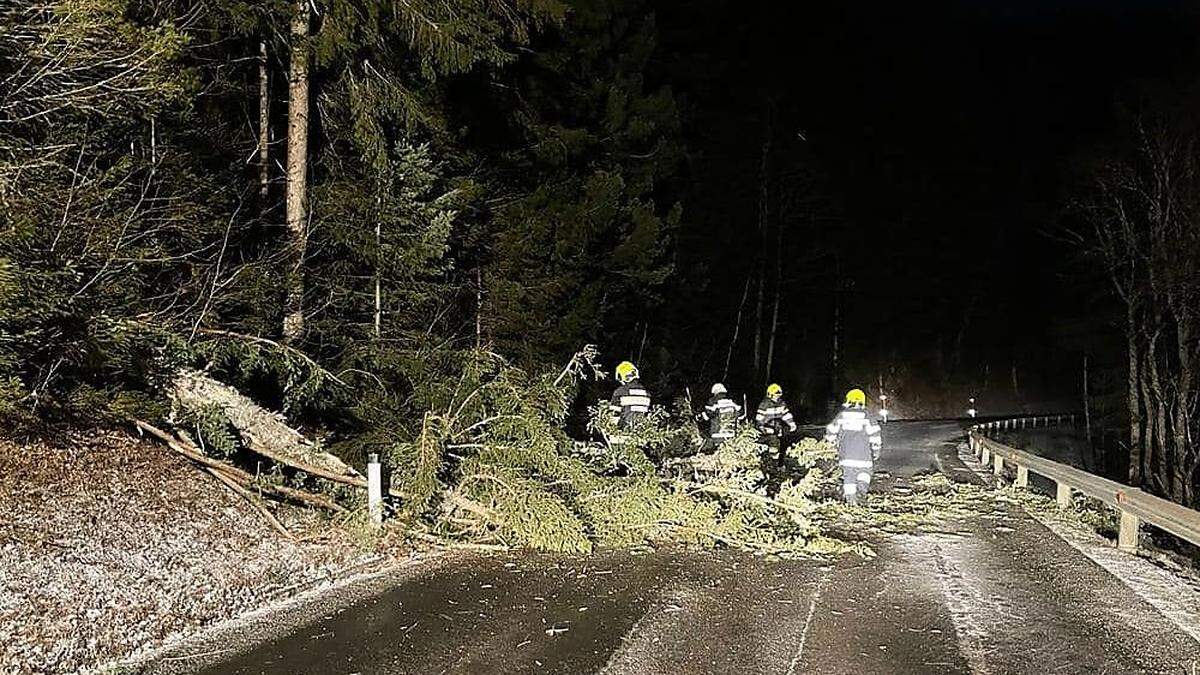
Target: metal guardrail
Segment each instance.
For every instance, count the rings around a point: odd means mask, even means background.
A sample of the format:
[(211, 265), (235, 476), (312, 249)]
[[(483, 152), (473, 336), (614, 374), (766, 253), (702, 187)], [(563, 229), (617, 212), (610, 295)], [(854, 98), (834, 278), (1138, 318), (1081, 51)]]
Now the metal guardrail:
[(1027, 488), (1029, 471), (1054, 481), (1057, 486), (1056, 498), (1059, 508), (1071, 508), (1073, 492), (1078, 492), (1101, 501), (1119, 511), (1121, 517), (1118, 535), (1118, 548), (1127, 551), (1137, 551), (1138, 534), (1143, 521), (1200, 547), (1200, 512), (1150, 494), (1138, 489), (1002, 444), (987, 437), (988, 432), (1029, 428), (1037, 428), (1039, 420), (1044, 427), (1061, 424), (1064, 419), (1072, 416), (1061, 415), (1001, 420), (972, 425), (969, 431), (969, 445), (985, 465), (991, 464), (994, 475), (1003, 476), (1006, 462), (1016, 466), (1016, 487)]

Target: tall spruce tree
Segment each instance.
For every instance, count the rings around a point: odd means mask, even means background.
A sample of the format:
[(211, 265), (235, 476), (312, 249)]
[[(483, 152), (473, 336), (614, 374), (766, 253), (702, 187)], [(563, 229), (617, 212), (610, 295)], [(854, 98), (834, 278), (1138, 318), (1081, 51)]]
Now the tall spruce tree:
[(499, 107), (514, 110), (512, 147), (504, 152), (496, 183), (498, 205), (483, 241), (485, 298), (481, 309), (483, 332), (504, 352), (531, 364), (567, 356), (585, 342), (598, 342), (613, 351), (639, 356), (647, 333), (655, 331), (653, 310), (661, 300), (661, 286), (671, 272), (670, 237), (680, 217), (680, 205), (662, 197), (665, 183), (674, 176), (681, 158), (677, 109), (670, 88), (647, 84), (647, 73), (655, 47), (656, 29), (653, 14), (644, 0), (575, 0), (567, 23), (546, 35), (520, 67)]
[[(308, 193), (310, 154), (321, 149), (309, 146), (310, 78), (330, 79), (330, 86), (318, 89), (315, 97), (328, 101), (330, 96), (344, 96), (352, 118), (357, 149), (364, 152), (365, 166), (381, 175), (385, 170), (382, 150), (411, 130), (414, 120), (435, 126), (438, 115), (423, 102), (422, 90), (434, 90), (440, 77), (464, 73), (484, 64), (500, 66), (514, 59), (512, 48), (528, 41), (531, 29), (561, 19), (564, 8), (558, 0), (466, 0), (454, 3), (426, 0), (404, 3), (381, 3), (365, 0), (332, 0), (316, 4), (318, 27), (311, 33), (310, 3), (298, 1), (292, 11), (290, 49), (287, 206), (288, 244), (292, 262), (286, 286), (284, 337), (293, 341), (303, 334), (305, 307), (305, 256), (310, 239)], [(377, 106), (372, 112), (362, 108), (367, 99)]]

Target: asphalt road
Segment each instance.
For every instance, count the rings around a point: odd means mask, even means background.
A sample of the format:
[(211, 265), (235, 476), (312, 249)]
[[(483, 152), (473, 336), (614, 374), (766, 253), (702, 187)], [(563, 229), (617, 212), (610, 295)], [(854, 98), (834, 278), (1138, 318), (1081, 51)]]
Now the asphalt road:
[[(876, 558), (847, 557), (832, 564), (772, 561), (731, 552), (704, 554), (601, 555), (580, 559), (522, 556), (473, 558), (423, 573), (377, 595), (296, 621), (267, 643), (253, 644), (257, 636), (225, 632), (188, 645), (150, 672), (367, 674), (380, 673), (1190, 673), (1200, 672), (1200, 644), (1113, 576), (1016, 507), (997, 504), (962, 522), (953, 533), (876, 536)], [(893, 490), (921, 471), (940, 470), (962, 481), (975, 476), (957, 459), (957, 423), (889, 424), (879, 488)], [(204, 653), (229, 659), (202, 666)]]

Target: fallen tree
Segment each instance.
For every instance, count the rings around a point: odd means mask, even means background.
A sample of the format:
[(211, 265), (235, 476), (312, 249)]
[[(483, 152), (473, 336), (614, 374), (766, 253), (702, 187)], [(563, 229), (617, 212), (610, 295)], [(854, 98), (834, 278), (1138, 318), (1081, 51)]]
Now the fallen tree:
[[(427, 407), (411, 440), (398, 440), (395, 431), (378, 427), (361, 442), (393, 467), (396, 520), (409, 526), (413, 536), (480, 548), (521, 547), (568, 552), (662, 544), (735, 547), (749, 551), (782, 555), (828, 554), (856, 548), (824, 537), (814, 516), (821, 491), (832, 478), (816, 464), (831, 451), (824, 443), (808, 439), (788, 451), (793, 475), (768, 497), (755, 433), (748, 428), (713, 454), (695, 455), (699, 439), (690, 422), (675, 426), (661, 409), (622, 443), (574, 441), (562, 429), (580, 379), (604, 376), (594, 363), (595, 350), (587, 347), (562, 369), (534, 376), (486, 350), (460, 352), (461, 361), (413, 358), (413, 363), (435, 363), (440, 370), (415, 374), (413, 399)], [(246, 449), (305, 475), (362, 490), (367, 483), (358, 472), (287, 424), (281, 415), (264, 409), (232, 387), (190, 369), (172, 379), (172, 396), (181, 419), (216, 410)], [(208, 467), (230, 476), (226, 462), (215, 468), (202, 451), (143, 423), (138, 426)], [(591, 423), (599, 438), (612, 438), (613, 430), (598, 406)], [(686, 459), (651, 460), (685, 454)], [(335, 504), (331, 496), (311, 496)]]

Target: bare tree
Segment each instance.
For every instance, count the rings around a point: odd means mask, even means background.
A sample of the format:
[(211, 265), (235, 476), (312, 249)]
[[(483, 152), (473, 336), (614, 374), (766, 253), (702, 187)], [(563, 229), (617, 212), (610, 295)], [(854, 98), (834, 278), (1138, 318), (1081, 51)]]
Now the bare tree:
[(1117, 297), (1123, 302), (1128, 365), (1127, 396), (1130, 449), (1130, 482), (1148, 485), (1184, 504), (1196, 504), (1195, 484), (1200, 466), (1200, 453), (1195, 448), (1196, 375), (1198, 275), (1200, 271), (1200, 169), (1196, 157), (1196, 130), (1162, 117), (1138, 120), (1136, 150), (1130, 157), (1106, 162), (1096, 173), (1091, 199), (1083, 209), (1092, 227), (1087, 238), (1092, 253), (1101, 261)]
[(771, 187), (771, 157), (774, 134), (775, 110), (775, 101), (768, 96), (764, 105), (764, 134), (761, 147), (760, 172), (759, 224), (758, 224), (760, 249), (758, 253), (756, 266), (757, 274), (757, 292), (755, 316), (755, 327), (753, 347), (753, 360), (756, 379), (761, 382), (763, 377), (762, 345), (766, 278), (765, 268), (769, 243), (770, 209), (772, 196)]

